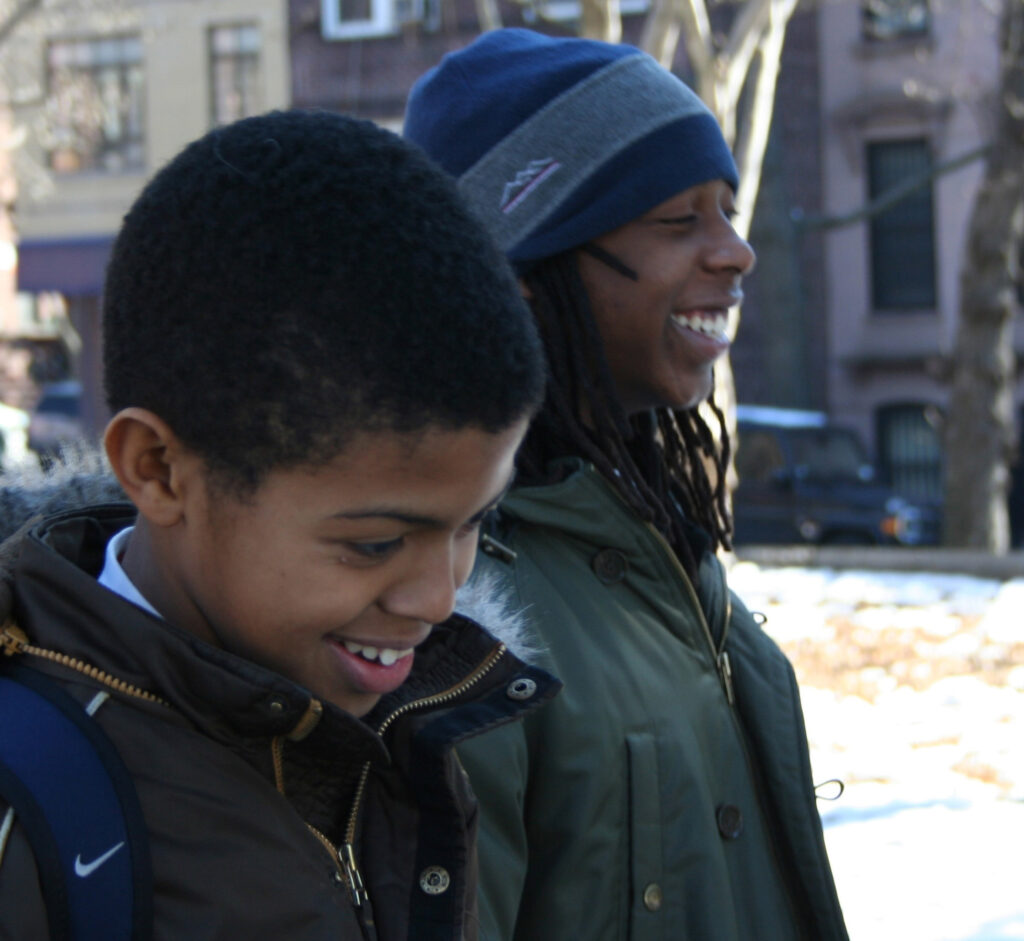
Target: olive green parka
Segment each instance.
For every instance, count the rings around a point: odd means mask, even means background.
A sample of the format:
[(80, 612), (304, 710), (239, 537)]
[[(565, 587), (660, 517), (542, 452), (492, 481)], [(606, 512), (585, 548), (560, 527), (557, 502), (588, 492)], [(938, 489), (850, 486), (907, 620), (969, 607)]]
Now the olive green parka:
[(824, 845), (797, 687), (790, 663), (726, 586), (724, 570), (712, 553), (704, 551), (695, 587), (660, 534), (635, 515), (593, 468), (573, 459), (567, 476), (555, 485), (515, 489), (502, 505), (503, 515), (478, 569), (501, 576), (515, 605), (523, 607), (542, 650), (539, 661), (566, 684), (556, 701), (525, 720), (459, 745), (459, 755), (481, 800), (481, 937), (494, 941), (692, 941), (843, 941), (847, 936)]

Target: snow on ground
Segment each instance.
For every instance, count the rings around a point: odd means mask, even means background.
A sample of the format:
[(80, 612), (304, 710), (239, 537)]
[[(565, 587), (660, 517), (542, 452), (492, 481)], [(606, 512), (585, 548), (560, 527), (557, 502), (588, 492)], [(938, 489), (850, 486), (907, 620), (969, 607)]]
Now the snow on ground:
[[(765, 628), (791, 656), (800, 682), (816, 781), (843, 780), (846, 789), (836, 801), (819, 801), (829, 852), (852, 941), (1024, 941), (1024, 578), (1005, 582), (953, 575), (759, 567), (740, 561), (730, 572), (731, 585), (751, 609), (766, 614)], [(833, 796), (829, 785), (818, 792), (823, 797)]]

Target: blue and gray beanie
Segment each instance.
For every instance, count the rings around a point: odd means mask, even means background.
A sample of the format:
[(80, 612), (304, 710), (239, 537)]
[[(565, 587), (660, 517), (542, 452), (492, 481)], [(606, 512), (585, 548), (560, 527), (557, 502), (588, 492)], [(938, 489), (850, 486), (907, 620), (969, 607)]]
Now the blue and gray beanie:
[(554, 38), (524, 29), (503, 29), (484, 34), (466, 48), (450, 54), (416, 83), (409, 96), (404, 133), (458, 179), (460, 188), (517, 268), (582, 244), (632, 220), (686, 188), (719, 178), (737, 188), (737, 168), (715, 118), (691, 88), (635, 47), (574, 38)]

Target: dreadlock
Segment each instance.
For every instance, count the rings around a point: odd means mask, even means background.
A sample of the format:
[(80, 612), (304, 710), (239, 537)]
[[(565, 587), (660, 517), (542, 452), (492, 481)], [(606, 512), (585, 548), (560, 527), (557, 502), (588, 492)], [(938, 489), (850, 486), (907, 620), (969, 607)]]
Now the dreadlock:
[(686, 531), (686, 520), (701, 527), (710, 536), (713, 548), (730, 548), (731, 521), (728, 509), (725, 472), (731, 451), (723, 413), (710, 399), (708, 404), (718, 423), (721, 446), (696, 408), (678, 411), (662, 408), (628, 417), (617, 396), (600, 337), (572, 250), (540, 261), (523, 276), (548, 356), (549, 376), (544, 405), (534, 421), (518, 456), (518, 484), (552, 483), (551, 461), (574, 454), (591, 462), (642, 519), (653, 524), (667, 538), (687, 572), (695, 576), (698, 563)]

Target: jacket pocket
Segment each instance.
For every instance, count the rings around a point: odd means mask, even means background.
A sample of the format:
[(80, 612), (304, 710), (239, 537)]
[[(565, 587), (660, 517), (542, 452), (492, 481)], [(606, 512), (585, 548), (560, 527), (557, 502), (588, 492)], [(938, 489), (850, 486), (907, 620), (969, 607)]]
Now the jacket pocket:
[(661, 834), (662, 826), (657, 755), (654, 737), (649, 733), (634, 733), (626, 736), (629, 783), (629, 836), (630, 872), (629, 941), (663, 941), (665, 934), (663, 908), (665, 908)]

